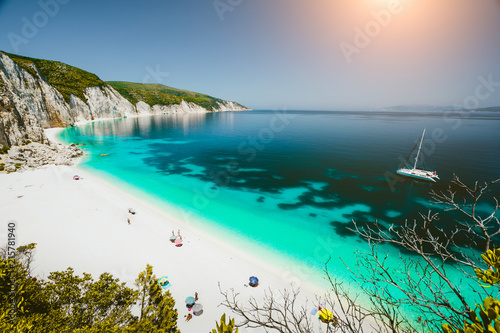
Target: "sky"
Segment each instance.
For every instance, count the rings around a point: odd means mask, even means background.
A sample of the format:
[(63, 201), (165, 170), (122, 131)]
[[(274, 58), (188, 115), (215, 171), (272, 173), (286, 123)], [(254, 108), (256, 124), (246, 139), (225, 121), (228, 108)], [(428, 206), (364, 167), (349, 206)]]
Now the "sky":
[(124, 81), (161, 84), (208, 94), (215, 97), (238, 102), (255, 109), (322, 110), (375, 110), (394, 105), (451, 105), (468, 109), (500, 105), (500, 0), (99, 0), (0, 0), (0, 50), (31, 57), (61, 61), (96, 74), (104, 81)]

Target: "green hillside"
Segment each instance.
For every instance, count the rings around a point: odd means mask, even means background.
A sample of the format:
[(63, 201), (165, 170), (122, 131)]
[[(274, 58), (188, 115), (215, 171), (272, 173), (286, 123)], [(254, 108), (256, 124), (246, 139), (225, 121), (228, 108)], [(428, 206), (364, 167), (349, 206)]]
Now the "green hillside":
[(124, 97), (130, 101), (134, 106), (138, 101), (142, 101), (151, 106), (158, 104), (163, 105), (180, 104), (183, 99), (187, 102), (192, 102), (209, 110), (213, 110), (214, 108), (218, 108), (217, 102), (224, 102), (223, 100), (199, 93), (174, 88), (158, 84), (145, 84), (117, 81), (108, 81), (107, 83), (115, 89)]
[(183, 99), (187, 102), (192, 102), (203, 107), (208, 110), (212, 111), (220, 106), (216, 103), (226, 101), (203, 94), (174, 88), (158, 84), (145, 84), (115, 81), (104, 82), (96, 75), (75, 67), (56, 61), (44, 60), (22, 56), (0, 51), (10, 57), (16, 64), (25, 69), (30, 73), (36, 77), (37, 73), (34, 67), (36, 67), (43, 78), (63, 95), (65, 101), (69, 103), (71, 94), (79, 97), (82, 101), (86, 101), (84, 94), (84, 89), (89, 87), (102, 86), (108, 84), (118, 91), (122, 96), (135, 105), (138, 101), (142, 101), (152, 106), (158, 104), (163, 105), (180, 104)]
[(56, 61), (45, 60), (26, 57), (3, 52), (21, 67), (25, 69), (32, 74), (36, 76), (36, 72), (31, 65), (35, 65), (38, 69), (43, 78), (45, 78), (47, 82), (56, 88), (63, 96), (65, 101), (69, 103), (71, 94), (73, 94), (86, 102), (84, 95), (84, 89), (88, 87), (103, 86), (105, 83), (96, 75), (75, 67)]

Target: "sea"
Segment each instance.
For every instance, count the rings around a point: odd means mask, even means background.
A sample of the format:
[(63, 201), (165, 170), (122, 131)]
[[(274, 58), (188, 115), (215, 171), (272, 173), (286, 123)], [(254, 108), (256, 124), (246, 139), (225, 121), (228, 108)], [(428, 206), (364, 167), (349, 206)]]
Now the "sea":
[[(283, 267), (283, 279), (299, 285), (303, 280), (327, 287), (325, 279), (325, 263), (331, 276), (342, 281), (354, 281), (352, 272), (362, 268), (360, 253), (369, 251), (367, 242), (354, 231), (355, 222), (360, 227), (373, 226), (376, 221), (387, 230), (391, 225), (398, 228), (408, 221), (422, 222), (421, 214), (439, 213), (438, 227), (451, 231), (465, 217), (432, 203), (430, 192), (446, 191), (454, 174), (467, 185), (481, 184), (500, 178), (500, 113), (490, 112), (446, 111), (441, 112), (339, 111), (310, 111), (258, 110), (254, 111), (193, 114), (168, 114), (97, 121), (66, 129), (59, 134), (59, 139), (66, 143), (78, 143), (88, 154), (81, 167), (120, 186), (170, 212), (195, 227), (219, 236), (221, 241), (236, 244), (262, 260)], [(440, 178), (436, 183), (415, 181), (398, 176), (395, 171), (405, 163), (414, 164), (416, 150), (409, 155), (425, 129), (425, 133), (418, 164), (436, 171)], [(396, 246), (379, 245), (376, 250), (392, 268), (401, 267), (401, 258), (417, 258), (410, 253)], [(500, 198), (500, 184), (492, 187), (478, 206), (478, 212), (484, 216), (494, 208), (493, 196)], [(450, 278), (458, 283), (463, 276), (450, 266)], [(471, 241), (464, 237), (463, 246)]]

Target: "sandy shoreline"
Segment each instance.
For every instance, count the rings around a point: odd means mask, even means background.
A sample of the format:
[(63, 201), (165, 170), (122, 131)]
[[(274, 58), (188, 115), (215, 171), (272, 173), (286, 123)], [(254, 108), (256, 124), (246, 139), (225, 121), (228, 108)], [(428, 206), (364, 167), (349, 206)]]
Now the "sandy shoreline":
[[(195, 229), (186, 221), (171, 214), (163, 207), (156, 207), (154, 202), (148, 202), (77, 166), (50, 166), (32, 171), (0, 175), (0, 208), (3, 217), (0, 242), (5, 243), (8, 220), (16, 220), (18, 244), (38, 243), (35, 259), (35, 273), (46, 277), (49, 272), (73, 267), (78, 275), (86, 271), (95, 277), (104, 272), (109, 272), (130, 286), (148, 263), (152, 265), (156, 276), (167, 275), (172, 285), (170, 291), (174, 297), (179, 314), (178, 326), (182, 332), (206, 332), (211, 330), (224, 312), (233, 317), (227, 310), (219, 305), (222, 300), (218, 286), (220, 282), (223, 290), (232, 288), (241, 293), (240, 300), (245, 301), (252, 295), (261, 300), (265, 290), (277, 291), (292, 287), (291, 282), (297, 280), (289, 277), (290, 268), (266, 262), (241, 248), (202, 230)], [(204, 313), (185, 323), (184, 316), (189, 313), (183, 304), (186, 296), (193, 296), (196, 291), (199, 295), (199, 303), (203, 304)], [(301, 296), (309, 299), (308, 308), (314, 308), (315, 294), (322, 295), (325, 290), (308, 281), (300, 281)], [(180, 231), (185, 244), (181, 247), (176, 247), (168, 241), (173, 230)], [(251, 275), (258, 276), (262, 283), (256, 288), (245, 287)], [(54, 142), (58, 129), (49, 129), (46, 134)], [(138, 212), (132, 216), (127, 210), (131, 206)], [(240, 332), (258, 332), (263, 330), (240, 329)], [(76, 181), (72, 179), (76, 173), (84, 179)], [(126, 223), (129, 217), (132, 224)]]

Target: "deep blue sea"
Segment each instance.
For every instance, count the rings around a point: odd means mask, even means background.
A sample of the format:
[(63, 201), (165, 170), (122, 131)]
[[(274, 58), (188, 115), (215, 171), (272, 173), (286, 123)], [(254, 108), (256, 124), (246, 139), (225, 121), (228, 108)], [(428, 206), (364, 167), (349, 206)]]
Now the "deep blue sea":
[[(283, 273), (289, 280), (316, 279), (323, 275), (321, 266), (331, 257), (329, 269), (333, 275), (346, 279), (350, 276), (339, 257), (352, 269), (356, 266), (355, 250), (366, 250), (366, 243), (350, 230), (353, 218), (362, 225), (376, 220), (386, 225), (401, 225), (407, 219), (419, 219), (419, 212), (438, 211), (439, 207), (431, 206), (429, 192), (445, 190), (455, 172), (464, 183), (487, 182), (500, 177), (500, 114), (484, 112), (462, 113), (457, 111), (443, 112), (328, 112), (279, 110), (154, 116), (98, 121), (63, 131), (59, 136), (63, 141), (83, 144), (90, 156), (81, 166), (102, 176), (127, 185), (130, 189), (184, 215), (188, 210), (190, 223), (214, 233), (221, 233), (226, 241), (239, 242), (264, 260), (290, 261), (289, 270)], [(441, 179), (433, 184), (397, 179), (395, 172), (422, 134), (425, 127), (426, 133), (421, 154), (424, 164), (437, 172)], [(457, 216), (443, 211), (439, 224), (446, 229), (455, 226)], [(398, 255), (408, 255), (393, 247), (386, 246), (378, 249), (389, 254), (389, 260), (398, 265)], [(498, 185), (490, 194), (500, 198), (500, 189)], [(492, 206), (485, 202), (480, 208), (485, 212)]]

